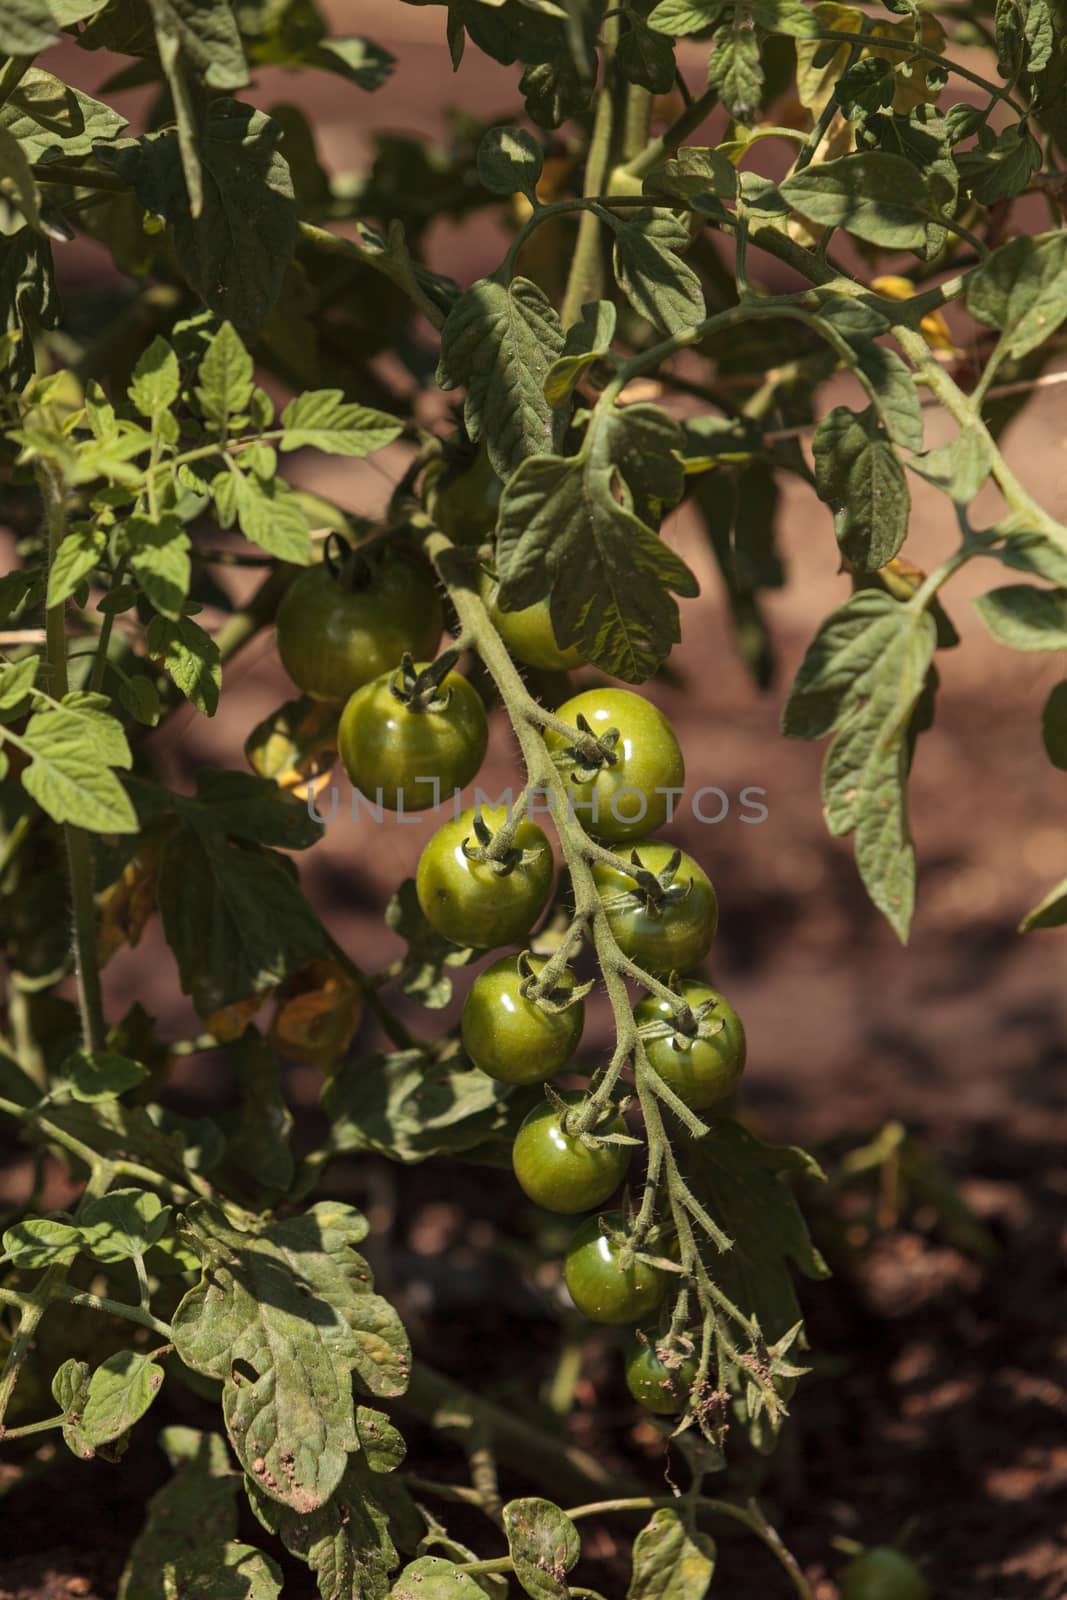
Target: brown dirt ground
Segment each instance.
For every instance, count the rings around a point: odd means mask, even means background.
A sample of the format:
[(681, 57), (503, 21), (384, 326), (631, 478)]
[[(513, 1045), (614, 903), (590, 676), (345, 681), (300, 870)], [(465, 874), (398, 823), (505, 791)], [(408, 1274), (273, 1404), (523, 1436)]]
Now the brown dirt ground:
[[(921, 741), (911, 792), (922, 885), (913, 941), (903, 950), (858, 889), (849, 843), (827, 839), (819, 811), (820, 748), (783, 741), (776, 728), (785, 689), (818, 620), (844, 595), (827, 514), (801, 486), (788, 485), (780, 524), (791, 583), (768, 607), (782, 662), (778, 683), (763, 697), (751, 687), (733, 652), (716, 579), (700, 533), (683, 514), (666, 530), (702, 578), (702, 598), (684, 605), (679, 687), (657, 691), (685, 746), (692, 786), (719, 784), (735, 801), (717, 828), (679, 819), (671, 834), (709, 866), (723, 904), (714, 975), (744, 1017), (751, 1048), (744, 1107), (763, 1132), (837, 1153), (891, 1117), (900, 1119), (942, 1158), (1000, 1247), (991, 1263), (966, 1255), (930, 1207), (886, 1219), (866, 1249), (852, 1253), (817, 1202), (813, 1213), (822, 1243), (834, 1247), (835, 1281), (804, 1292), (817, 1369), (796, 1396), (792, 1437), (765, 1473), (760, 1490), (824, 1600), (834, 1600), (835, 1534), (884, 1541), (907, 1525), (940, 1600), (1056, 1600), (1067, 1592), (1067, 1309), (1063, 1268), (1067, 1199), (1062, 1153), (1067, 1123), (1067, 933), (1017, 936), (1017, 919), (1067, 868), (1063, 776), (1049, 769), (1040, 747), (1039, 710), (1063, 663), (1007, 653), (984, 637), (968, 601), (998, 580), (992, 570), (967, 569), (947, 597), (964, 645), (943, 660), (937, 724)], [(480, 1370), (486, 1390), (523, 1406), (550, 1370), (555, 1337), (514, 1259), (515, 1195), (506, 1176), (431, 1166), (398, 1174), (370, 1163), (335, 1180), (395, 1222), (396, 1249), (384, 1268), (423, 1353), (458, 1377)], [(21, 1488), (5, 1504), (0, 1600), (112, 1595), (131, 1521), (127, 1494), (162, 1471), (151, 1445), (139, 1445), (120, 1468), (61, 1466), (62, 1531), (52, 1497)], [(438, 10), (361, 4), (360, 24), (403, 54), (399, 77), (373, 101), (317, 79), (314, 108), (326, 160), (355, 166), (372, 125), (437, 130), (445, 104), (512, 104), (512, 75), (473, 61), (452, 81), (437, 42)], [(334, 933), (358, 961), (387, 960), (377, 906), (416, 859), (421, 831), (335, 822), (304, 867), (305, 882)], [(168, 737), (160, 761), (184, 785), (202, 764), (236, 764), (245, 732), (288, 693), (269, 638), (259, 639), (229, 672), (224, 713), (211, 724), (186, 716)], [(660, 1482), (659, 1446), (624, 1403), (608, 1339), (593, 1338), (577, 1386), (576, 1438)], [(1054, 391), (1038, 396), (1007, 436), (1007, 453), (1041, 503), (1067, 516), (1067, 462), (1062, 404)], [(139, 997), (171, 1038), (194, 1031), (157, 929), (108, 968), (109, 997), (118, 1010)], [(391, 452), (369, 465), (300, 466), (306, 482), (366, 513), (382, 504), (397, 461)], [(719, 1593), (785, 1593), (761, 1551), (724, 1538)], [(929, 568), (953, 542), (943, 504), (914, 479), (915, 517), (907, 554)], [(592, 1531), (598, 1565), (589, 1580), (621, 1595), (618, 1525)], [(464, 282), (479, 275), (478, 245), (442, 230), (440, 263)], [(758, 827), (739, 822), (736, 798), (745, 784), (766, 788), (769, 819)], [(515, 778), (510, 740), (496, 729), (486, 787)], [(264, 105), (292, 96), (294, 79), (266, 73), (255, 97)], [(101, 270), (96, 251), (71, 255), (71, 277)], [(314, 1085), (298, 1068), (290, 1081), (295, 1099), (307, 1102)], [(604, 1040), (604, 1008), (594, 1005), (590, 1044)], [(424, 1439), (412, 1431), (412, 1455), (424, 1471)], [(335, 5), (337, 24), (351, 23), (350, 7)], [(294, 1572), (286, 1595), (307, 1592)], [(930, 443), (946, 436), (932, 416)]]

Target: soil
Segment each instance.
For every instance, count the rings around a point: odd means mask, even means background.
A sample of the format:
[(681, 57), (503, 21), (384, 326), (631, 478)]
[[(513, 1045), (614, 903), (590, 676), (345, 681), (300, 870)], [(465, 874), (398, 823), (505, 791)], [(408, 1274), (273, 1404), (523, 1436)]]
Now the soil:
[[(711, 559), (699, 528), (683, 513), (666, 530), (701, 578), (702, 597), (683, 606), (684, 643), (671, 660), (678, 682), (651, 691), (673, 718), (688, 757), (690, 789), (716, 784), (730, 799), (729, 815), (716, 826), (679, 814), (670, 836), (699, 855), (716, 881), (723, 913), (713, 976), (743, 1016), (751, 1045), (742, 1112), (763, 1135), (815, 1147), (829, 1171), (888, 1121), (902, 1122), (983, 1226), (980, 1236), (928, 1190), (894, 1197), (885, 1185), (802, 1197), (835, 1279), (802, 1287), (814, 1372), (800, 1384), (784, 1446), (768, 1461), (746, 1459), (708, 1491), (735, 1494), (753, 1486), (822, 1600), (833, 1600), (844, 1556), (834, 1538), (886, 1543), (905, 1533), (939, 1600), (1059, 1600), (1067, 1591), (1067, 1185), (1062, 1156), (1067, 1125), (1067, 931), (1019, 937), (1017, 920), (1067, 870), (1066, 779), (1047, 765), (1040, 744), (1040, 708), (1063, 663), (1002, 651), (983, 634), (969, 600), (999, 580), (993, 570), (966, 569), (947, 594), (963, 645), (944, 659), (936, 725), (922, 738), (911, 790), (921, 889), (913, 940), (903, 949), (862, 895), (847, 842), (827, 838), (818, 803), (821, 748), (784, 741), (776, 727), (786, 688), (819, 619), (846, 594), (825, 507), (789, 483), (779, 519), (790, 584), (767, 605), (781, 666), (771, 691), (760, 695), (737, 662)], [(397, 1170), (375, 1161), (334, 1167), (329, 1188), (367, 1206), (375, 1220), (374, 1263), (425, 1360), (517, 1410), (538, 1416), (558, 1349), (550, 1265), (530, 1279), (520, 1262), (531, 1228), (508, 1175), (441, 1164)], [(111, 1599), (146, 1488), (166, 1473), (152, 1439), (139, 1436), (119, 1467), (56, 1459), (46, 1496), (38, 1484), (4, 1485), (0, 1600)], [(373, 103), (330, 81), (315, 80), (315, 115), (324, 157), (336, 167), (361, 160), (371, 125), (438, 130), (445, 104), (512, 104), (512, 74), (472, 60), (451, 81), (441, 52), (439, 9), (363, 4), (360, 24), (403, 57), (397, 77)], [(358, 961), (388, 961), (378, 908), (418, 856), (420, 829), (347, 824), (341, 815), (302, 867), (305, 884), (334, 934)], [(235, 662), (218, 719), (177, 718), (158, 752), (162, 768), (184, 788), (203, 764), (234, 765), (247, 730), (291, 692), (265, 636)], [(610, 1335), (587, 1342), (567, 1432), (587, 1449), (667, 1493), (662, 1444), (649, 1423), (634, 1424)], [(108, 967), (109, 1003), (119, 1012), (139, 998), (169, 1039), (197, 1032), (156, 928)], [(1039, 502), (1067, 516), (1062, 405), (1045, 391), (1008, 432), (1005, 450)], [(299, 464), (304, 482), (369, 515), (383, 504), (400, 459), (393, 450), (366, 464)], [(716, 1594), (786, 1594), (786, 1581), (763, 1549), (723, 1529)], [(587, 1525), (588, 1578), (613, 1600), (625, 1593), (628, 1534), (617, 1519)], [(915, 511), (907, 555), (929, 569), (954, 542), (943, 501), (912, 479)], [(495, 259), (493, 241), (441, 230), (439, 263), (465, 283)], [(435, 1479), (462, 1476), (462, 1457), (443, 1453), (417, 1425), (405, 1426), (415, 1470)], [(294, 1067), (289, 1084), (305, 1144), (317, 1137), (313, 1073)], [(498, 727), (482, 782), (491, 794), (516, 779), (509, 739)], [(254, 98), (265, 106), (293, 95), (294, 80), (264, 72)], [(757, 826), (741, 821), (740, 790), (762, 787), (769, 817)], [(439, 1507), (459, 1536), (492, 1545), (464, 1508)], [(66, 65), (89, 88), (111, 69), (69, 53)], [(588, 1038), (593, 1054), (607, 1039), (604, 1007), (592, 1002)], [(287, 1568), (286, 1600), (309, 1595), (305, 1569)], [(4, 1169), (2, 1199), (19, 1192), (22, 1163)], [(100, 272), (100, 256), (82, 254), (65, 271)], [(184, 1067), (178, 1091), (199, 1092), (197, 1068)], [(948, 435), (931, 414), (930, 444)], [(530, 1486), (508, 1474), (508, 1493)]]

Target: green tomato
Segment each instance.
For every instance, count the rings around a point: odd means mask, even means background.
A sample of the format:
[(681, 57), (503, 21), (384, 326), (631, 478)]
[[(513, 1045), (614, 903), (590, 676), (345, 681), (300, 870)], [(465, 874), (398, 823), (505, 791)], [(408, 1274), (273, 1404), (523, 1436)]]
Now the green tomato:
[[(670, 885), (658, 903), (641, 889), (634, 875), (640, 868), (628, 870), (597, 862), (592, 871), (613, 935), (624, 954), (655, 977), (690, 971), (708, 954), (716, 932), (718, 916), (717, 898), (711, 881), (692, 857), (683, 852)], [(674, 847), (659, 840), (639, 842), (634, 848), (642, 868), (658, 877), (666, 870), (675, 852)]]
[[(631, 1147), (608, 1144), (596, 1145), (567, 1133), (562, 1124), (562, 1114), (548, 1102), (532, 1110), (520, 1127), (513, 1145), (513, 1167), (517, 1179), (526, 1196), (549, 1211), (566, 1214), (587, 1210), (606, 1201), (623, 1180), (630, 1162)], [(599, 1126), (597, 1133), (627, 1134), (625, 1119), (617, 1112)], [(560, 1096), (568, 1106), (577, 1106), (585, 1097), (573, 1090)]]
[[(517, 852), (530, 852), (531, 860), (520, 860), (504, 873), (494, 863), (471, 860), (464, 850), (464, 844), (476, 845), (474, 808), (443, 824), (423, 848), (415, 875), (418, 900), (427, 920), (442, 936), (463, 947), (485, 948), (522, 942), (546, 904), (555, 874), (552, 854), (546, 835), (537, 825), (524, 818), (516, 831), (514, 847)], [(506, 808), (483, 808), (482, 816), (493, 833), (507, 821)]]
[(897, 1549), (887, 1546), (871, 1547), (849, 1563), (841, 1577), (841, 1600), (928, 1600), (931, 1592), (926, 1579), (915, 1563)]
[(397, 666), (406, 652), (420, 660), (434, 656), (443, 626), (440, 599), (431, 570), (415, 555), (384, 554), (357, 565), (357, 586), (347, 590), (324, 563), (308, 568), (295, 579), (283, 598), (277, 614), (277, 646), (282, 663), (293, 681), (307, 694), (318, 700), (342, 703), (360, 687)]
[[(472, 1062), (496, 1081), (514, 1084), (541, 1083), (563, 1069), (576, 1050), (583, 1029), (584, 1001), (580, 999), (560, 1011), (547, 1011), (520, 992), (523, 981), (518, 956), (501, 957), (475, 978), (464, 1005), (461, 1022), (462, 1043)], [(561, 996), (576, 986), (572, 973), (565, 970), (556, 986)], [(538, 974), (546, 964), (542, 958), (530, 957), (530, 967)]]
[(622, 1213), (608, 1213), (603, 1218), (591, 1217), (577, 1229), (567, 1250), (564, 1265), (565, 1281), (575, 1306), (592, 1320), (610, 1324), (624, 1324), (643, 1321), (657, 1309), (666, 1292), (668, 1273), (636, 1259), (625, 1269), (618, 1263), (622, 1248), (600, 1230), (601, 1219), (614, 1232), (622, 1231), (625, 1225)]
[[(434, 700), (422, 707), (418, 698), (407, 704), (400, 694), (398, 673), (388, 672), (353, 693), (345, 706), (339, 725), (338, 746), (343, 765), (353, 784), (369, 799), (394, 811), (414, 812), (434, 806), (469, 783), (481, 767), (488, 741), (488, 723), (482, 700), (468, 680), (454, 670), (446, 675)], [(416, 674), (425, 670), (426, 662), (414, 665)]]
[(671, 1028), (671, 1033), (644, 1039), (645, 1049), (652, 1067), (685, 1104), (695, 1111), (705, 1110), (729, 1096), (736, 1087), (745, 1066), (746, 1042), (743, 1026), (737, 1013), (721, 994), (701, 982), (687, 981), (680, 985), (680, 994), (693, 1011), (710, 1002), (715, 1004), (707, 1020), (725, 1024), (718, 1032), (707, 1035), (685, 1033), (675, 1028), (672, 1007), (667, 1001), (649, 995), (639, 1003), (634, 1013), (638, 1025), (660, 1023)]
[(518, 611), (504, 611), (498, 605), (494, 581), (485, 575), (481, 588), (482, 597), (489, 610), (490, 618), (513, 658), (522, 664), (547, 671), (570, 671), (583, 664), (584, 659), (577, 647), (560, 648), (551, 621), (548, 599), (543, 599)]
[(478, 545), (489, 538), (495, 526), (503, 485), (490, 463), (486, 449), (482, 443), (469, 464), (447, 465), (438, 473), (429, 489), (428, 509), (439, 527), (455, 544)]
[[(586, 780), (574, 775), (582, 770), (578, 757), (563, 766), (575, 814), (588, 833), (604, 842), (615, 843), (646, 837), (669, 820), (673, 802), (669, 791), (680, 792), (684, 785), (685, 769), (682, 753), (670, 723), (657, 708), (641, 696), (623, 689), (601, 688), (578, 694), (559, 707), (557, 716), (575, 727), (581, 715), (598, 739), (613, 729), (618, 731), (614, 765), (604, 765)], [(567, 737), (551, 729), (545, 735), (550, 751), (557, 756), (571, 747)]]
[(683, 1356), (675, 1351), (669, 1363), (663, 1360), (654, 1335), (650, 1333), (645, 1341), (635, 1337), (625, 1357), (625, 1373), (627, 1385), (633, 1398), (651, 1412), (662, 1415), (676, 1414), (684, 1409), (700, 1365), (695, 1354)]

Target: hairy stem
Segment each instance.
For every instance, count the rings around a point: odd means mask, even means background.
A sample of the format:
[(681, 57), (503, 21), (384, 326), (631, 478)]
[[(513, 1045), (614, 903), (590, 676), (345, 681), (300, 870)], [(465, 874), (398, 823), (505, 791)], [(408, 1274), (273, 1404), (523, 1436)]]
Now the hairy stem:
[[(616, 14), (607, 18), (603, 25), (602, 83), (598, 93), (584, 186), (586, 196), (598, 194), (603, 188), (610, 165), (614, 137), (615, 111), (613, 85), (613, 58), (619, 34), (619, 20)], [(578, 320), (583, 303), (600, 299), (603, 290), (604, 270), (599, 219), (592, 211), (584, 211), (580, 219), (577, 240), (561, 312), (562, 324), (566, 329)]]

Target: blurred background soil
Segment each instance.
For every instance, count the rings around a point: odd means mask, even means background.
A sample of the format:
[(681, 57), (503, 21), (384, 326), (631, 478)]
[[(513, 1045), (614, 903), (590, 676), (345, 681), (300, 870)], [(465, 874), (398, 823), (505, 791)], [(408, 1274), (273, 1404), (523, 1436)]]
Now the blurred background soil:
[[(951, 582), (945, 598), (963, 644), (941, 657), (937, 723), (921, 739), (910, 791), (921, 884), (913, 938), (903, 949), (860, 890), (849, 842), (829, 839), (820, 816), (819, 775), (824, 747), (783, 740), (777, 722), (792, 675), (820, 619), (846, 596), (828, 510), (792, 478), (784, 482), (779, 525), (789, 583), (766, 607), (781, 665), (773, 688), (761, 695), (737, 659), (715, 566), (696, 518), (683, 510), (664, 530), (701, 578), (701, 597), (682, 604), (683, 643), (670, 660), (677, 683), (649, 690), (672, 718), (686, 753), (690, 790), (714, 784), (731, 800), (724, 821), (701, 825), (684, 806), (668, 834), (707, 866), (722, 901), (712, 976), (742, 1014), (751, 1046), (742, 1109), (763, 1135), (817, 1146), (828, 1163), (890, 1119), (899, 1119), (943, 1161), (998, 1248), (978, 1260), (928, 1206), (904, 1213), (886, 1205), (862, 1252), (816, 1202), (821, 1244), (838, 1244), (835, 1281), (803, 1291), (816, 1367), (794, 1401), (792, 1433), (760, 1488), (823, 1600), (833, 1600), (833, 1535), (888, 1541), (906, 1524), (939, 1600), (1055, 1600), (1067, 1592), (1067, 1297), (1065, 1293), (1067, 1082), (1067, 931), (1018, 936), (1017, 921), (1067, 869), (1067, 777), (1049, 767), (1040, 742), (1040, 709), (1064, 662), (1003, 650), (984, 633), (969, 601), (1005, 578), (978, 561)], [(509, 1175), (447, 1166), (390, 1171), (368, 1162), (333, 1176), (399, 1238), (389, 1287), (433, 1363), (506, 1399), (550, 1374), (556, 1336), (538, 1296), (512, 1263), (508, 1233), (524, 1226)], [(337, 171), (365, 165), (375, 131), (441, 134), (449, 106), (512, 114), (517, 74), (469, 51), (458, 74), (449, 71), (441, 9), (367, 0), (331, 7), (337, 30), (358, 27), (399, 55), (397, 74), (372, 97), (327, 76), (263, 71), (248, 98), (267, 109), (283, 100), (305, 105), (325, 164)], [(65, 1467), (64, 1532), (22, 1491), (7, 1504), (0, 1600), (111, 1593), (130, 1530), (121, 1480), (126, 1466)], [(346, 821), (344, 784), (339, 815), (301, 865), (303, 882), (336, 938), (358, 962), (375, 969), (397, 954), (379, 909), (413, 865), (431, 827)], [(292, 692), (265, 633), (228, 668), (221, 712), (212, 722), (183, 711), (156, 743), (162, 771), (184, 789), (203, 765), (239, 765), (247, 731)], [(663, 1474), (662, 1447), (627, 1405), (609, 1335), (594, 1335), (577, 1383), (576, 1438), (597, 1453), (641, 1469), (654, 1491)], [(1037, 501), (1067, 520), (1067, 439), (1062, 388), (1039, 391), (1006, 433), (1005, 453)], [(156, 924), (137, 949), (114, 958), (105, 977), (114, 1014), (140, 999), (169, 1040), (198, 1032)], [(365, 463), (297, 459), (299, 481), (368, 516), (382, 508), (404, 457), (393, 448)], [(483, 213), (467, 226), (438, 225), (430, 236), (431, 263), (465, 285), (499, 262), (499, 237)], [(928, 570), (956, 543), (948, 502), (911, 476), (914, 513), (905, 555)], [(772, 1562), (749, 1541), (725, 1539), (716, 1592), (732, 1596), (785, 1593)], [(95, 282), (108, 267), (102, 251), (81, 242), (56, 252), (62, 284)], [(499, 718), (481, 785), (492, 794), (518, 780), (515, 751)], [(592, 1532), (606, 1594), (623, 1593), (620, 1525)], [(91, 91), (115, 64), (65, 48), (55, 67)], [(762, 788), (767, 820), (742, 822), (742, 788)], [(317, 1086), (311, 1069), (293, 1069), (292, 1094), (310, 1108)], [(587, 1039), (593, 1052), (607, 1039), (605, 1010), (594, 1002)], [(929, 411), (928, 444), (950, 437), (945, 419)], [(776, 288), (781, 269), (758, 255), (752, 265)], [(117, 99), (132, 120), (143, 98), (135, 91)], [(824, 392), (824, 408), (849, 396), (845, 382)], [(164, 1471), (150, 1443), (141, 1471)], [(287, 1596), (307, 1592), (294, 1572)]]

